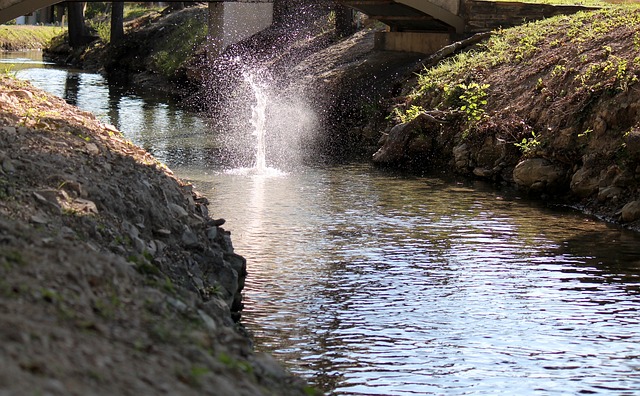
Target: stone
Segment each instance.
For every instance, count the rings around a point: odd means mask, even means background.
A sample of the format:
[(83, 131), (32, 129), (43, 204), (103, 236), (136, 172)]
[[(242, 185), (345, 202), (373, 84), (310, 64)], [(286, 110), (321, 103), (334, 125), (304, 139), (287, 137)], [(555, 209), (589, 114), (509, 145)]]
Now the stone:
[(85, 147), (87, 152), (88, 153), (92, 155), (96, 155), (100, 154), (100, 151), (98, 147), (95, 143), (87, 143)]
[(163, 228), (161, 228), (156, 230), (155, 229), (154, 233), (159, 236), (166, 237), (171, 235), (171, 231), (167, 229)]
[(197, 312), (199, 316), (203, 321), (205, 325), (205, 326), (210, 332), (214, 333), (217, 331), (217, 327), (218, 327), (214, 319), (202, 310), (198, 309)]
[(7, 173), (14, 173), (16, 170), (16, 168), (13, 162), (9, 157), (5, 157), (2, 162), (2, 169)]
[(208, 221), (208, 225), (216, 226), (217, 227), (221, 226), (225, 224), (226, 220), (222, 218), (218, 219), (212, 220), (209, 222)]
[(172, 213), (175, 217), (180, 218), (186, 217), (188, 216), (188, 212), (182, 207), (174, 203), (169, 203), (167, 206)]
[(71, 204), (72, 208), (80, 212), (95, 214), (98, 214), (99, 212), (96, 205), (93, 201), (81, 198), (75, 198)]
[(570, 189), (577, 197), (581, 198), (585, 198), (593, 194), (598, 190), (599, 186), (599, 182), (598, 178), (593, 175), (591, 169), (586, 166), (582, 166), (573, 176), (570, 183)]
[(36, 192), (32, 192), (37, 201), (48, 206), (51, 206), (59, 210), (61, 209), (60, 205), (57, 199), (57, 192), (54, 190), (41, 190)]
[(490, 178), (494, 173), (492, 169), (489, 169), (481, 167), (478, 167), (474, 168), (473, 173), (474, 175), (483, 178)]
[(622, 193), (622, 189), (618, 187), (603, 187), (605, 188), (600, 188), (598, 194), (598, 198), (597, 196), (598, 201), (603, 202), (612, 199), (617, 199), (620, 195)]
[(36, 213), (38, 214), (33, 215), (30, 217), (30, 221), (35, 224), (46, 225), (49, 221), (45, 215), (40, 213)]
[(640, 219), (640, 200), (636, 200), (628, 203), (622, 208), (621, 215), (621, 220), (624, 222), (632, 222)]
[(534, 191), (540, 192), (557, 189), (561, 185), (566, 173), (562, 168), (553, 164), (547, 160), (542, 158), (532, 158), (520, 162), (515, 168), (513, 172), (513, 176), (514, 180), (519, 187)]
[(405, 158), (405, 148), (410, 139), (415, 127), (411, 122), (409, 123), (404, 123), (394, 126), (389, 133), (382, 147), (377, 152), (373, 154), (373, 161), (377, 163), (390, 163), (397, 162)]
[(135, 238), (131, 238), (133, 247), (134, 247), (135, 251), (139, 253), (143, 253), (146, 249), (146, 245), (144, 241), (138, 237), (133, 237)]
[(182, 235), (181, 238), (182, 243), (188, 248), (193, 248), (199, 246), (199, 241), (197, 236), (194, 232), (189, 229), (185, 229), (185, 230)]
[(456, 168), (462, 170), (466, 169), (470, 166), (469, 161), (470, 151), (468, 146), (465, 142), (463, 144), (456, 146), (453, 150), (454, 159)]
[(500, 141), (495, 141), (493, 137), (487, 137), (483, 143), (483, 145), (480, 150), (476, 154), (475, 156), (477, 167), (492, 168), (504, 158), (505, 152), (505, 143)]
[(208, 239), (213, 241), (214, 240), (215, 240), (218, 234), (217, 227), (211, 227), (206, 230)]
[(625, 135), (624, 140), (626, 149), (629, 154), (631, 158), (640, 159), (640, 130), (633, 129)]

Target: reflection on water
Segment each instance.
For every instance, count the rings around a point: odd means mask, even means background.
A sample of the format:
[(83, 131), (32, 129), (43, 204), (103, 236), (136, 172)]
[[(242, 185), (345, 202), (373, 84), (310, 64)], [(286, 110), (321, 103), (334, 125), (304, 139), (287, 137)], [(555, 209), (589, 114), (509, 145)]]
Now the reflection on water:
[(208, 128), (202, 119), (178, 108), (175, 104), (165, 99), (160, 99), (151, 94), (142, 94), (111, 84), (100, 74), (88, 73), (73, 69), (64, 69), (42, 61), (42, 54), (38, 51), (27, 51), (23, 52), (0, 52), (0, 70), (9, 69), (16, 73), (17, 77), (28, 80), (35, 86), (62, 98), (68, 102), (94, 114), (104, 122), (114, 125), (135, 143), (153, 153), (156, 157), (170, 166), (198, 162), (211, 165), (212, 154), (219, 150), (219, 143), (205, 132)]
[(337, 394), (369, 394), (392, 395), (439, 394), (455, 395), (616, 393), (633, 395), (640, 386), (640, 315), (640, 239), (637, 235), (573, 214), (547, 210), (479, 185), (471, 186), (429, 178), (400, 178), (360, 166), (301, 170), (279, 178), (262, 179), (221, 173), (205, 176), (193, 169), (181, 169), (181, 173), (193, 179), (200, 190), (215, 198), (212, 208), (216, 215), (225, 217), (237, 251), (248, 257), (250, 270), (244, 321), (255, 334), (259, 349), (269, 351), (324, 390)]
[(533, 395), (600, 394), (633, 395), (640, 389), (640, 236), (581, 216), (537, 207), (510, 194), (482, 186), (430, 178), (397, 177), (361, 165), (318, 168), (305, 167), (266, 177), (244, 172), (226, 172), (214, 165), (220, 158), (211, 154), (214, 140), (201, 121), (168, 105), (108, 86), (100, 76), (65, 70), (27, 69), (21, 75), (120, 126), (127, 136), (168, 162), (179, 176), (193, 180), (197, 188), (210, 198), (213, 216), (226, 218), (237, 252), (248, 258), (249, 272), (243, 321), (255, 335), (258, 348), (272, 353), (321, 388), (333, 394), (420, 395)]

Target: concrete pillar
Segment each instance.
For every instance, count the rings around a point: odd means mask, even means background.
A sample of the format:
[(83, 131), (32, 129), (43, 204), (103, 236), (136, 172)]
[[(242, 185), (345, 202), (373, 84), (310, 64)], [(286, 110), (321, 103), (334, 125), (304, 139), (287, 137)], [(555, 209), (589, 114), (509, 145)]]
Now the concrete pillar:
[(208, 24), (207, 47), (207, 55), (208, 59), (213, 59), (219, 55), (220, 55), (223, 50), (224, 26), (224, 2), (210, 2), (208, 5)]
[(393, 51), (414, 52), (428, 54), (432, 54), (447, 45), (452, 43), (451, 35), (447, 33), (415, 32), (376, 32), (375, 37), (375, 49)]
[(209, 16), (208, 53), (210, 57), (215, 57), (221, 54), (227, 46), (234, 44), (244, 39), (269, 27), (273, 21), (273, 4), (270, 2), (209, 2)]

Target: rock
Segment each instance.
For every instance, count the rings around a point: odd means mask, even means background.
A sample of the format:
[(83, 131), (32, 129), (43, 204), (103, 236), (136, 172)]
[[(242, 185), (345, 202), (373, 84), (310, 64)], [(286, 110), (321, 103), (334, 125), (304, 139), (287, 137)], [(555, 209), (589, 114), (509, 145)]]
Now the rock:
[(171, 231), (167, 229), (163, 228), (162, 228), (155, 230), (154, 233), (159, 236), (166, 237), (171, 235)]
[(35, 224), (45, 225), (46, 224), (50, 221), (48, 219), (44, 214), (40, 213), (36, 213), (38, 214), (33, 215), (30, 217), (30, 221)]
[(61, 211), (61, 207), (57, 199), (57, 192), (54, 190), (41, 190), (36, 192), (32, 192), (37, 201), (43, 204), (54, 208)]
[(632, 222), (640, 219), (640, 200), (635, 200), (637, 201), (632, 201), (628, 203), (622, 208), (621, 215), (621, 220), (624, 222)]
[(81, 198), (77, 198), (72, 201), (71, 206), (75, 211), (94, 214), (99, 214), (96, 204), (92, 201), (85, 199)]
[(136, 252), (141, 253), (145, 252), (147, 246), (145, 242), (141, 239), (138, 237), (133, 237), (135, 238), (131, 238), (132, 244)]
[(599, 200), (597, 201), (603, 202), (612, 199), (617, 199), (620, 195), (622, 193), (622, 189), (618, 187), (603, 187), (605, 188), (600, 188), (597, 199)]
[(505, 146), (506, 146), (504, 142), (497, 141), (492, 137), (487, 137), (484, 142), (480, 150), (476, 153), (475, 158), (477, 166), (480, 167), (491, 169), (495, 166), (504, 158), (505, 152)]
[(13, 162), (9, 157), (5, 157), (2, 161), (2, 169), (7, 173), (15, 173), (16, 169), (16, 168)]
[(598, 178), (593, 175), (591, 169), (586, 166), (582, 166), (573, 176), (570, 183), (570, 188), (573, 193), (580, 198), (585, 198), (591, 195), (597, 191), (599, 186), (599, 182)]
[(635, 159), (640, 159), (640, 130), (633, 129), (625, 136), (624, 140), (626, 149), (630, 156)]
[(92, 155), (96, 155), (100, 154), (100, 151), (98, 147), (95, 143), (87, 143), (85, 147), (87, 153), (91, 154)]
[(547, 160), (542, 158), (534, 158), (532, 159), (527, 159), (519, 163), (515, 168), (513, 172), (513, 176), (514, 180), (519, 187), (538, 192), (557, 190), (561, 186), (566, 174), (565, 170), (560, 167), (553, 164)]
[(221, 219), (217, 219), (209, 221), (207, 224), (210, 225), (218, 227), (224, 225), (226, 221), (225, 219), (219, 218)]
[(206, 230), (208, 239), (212, 241), (215, 240), (218, 234), (217, 229), (217, 227), (211, 227)]
[(193, 248), (199, 246), (199, 241), (197, 236), (194, 232), (187, 228), (183, 233), (181, 237), (181, 240), (185, 247), (189, 248)]
[(475, 169), (474, 167), (473, 173), (474, 175), (483, 178), (488, 178), (492, 177), (494, 173), (492, 169), (489, 169), (480, 167), (476, 167)]
[(469, 161), (470, 153), (469, 147), (465, 142), (455, 147), (453, 150), (454, 159), (456, 168), (460, 170), (466, 170), (470, 165)]
[(202, 310), (198, 310), (197, 312), (200, 317), (203, 321), (207, 329), (212, 332), (216, 332), (218, 326), (217, 325), (214, 319)]
[(373, 161), (382, 164), (388, 164), (396, 162), (399, 162), (405, 158), (405, 151), (408, 143), (411, 139), (416, 129), (416, 123), (415, 120), (410, 122), (397, 125), (392, 128), (387, 137), (384, 144), (377, 152), (373, 154)]
[(174, 203), (169, 203), (167, 206), (171, 212), (172, 212), (175, 217), (180, 218), (186, 217), (188, 216), (188, 212), (182, 207)]

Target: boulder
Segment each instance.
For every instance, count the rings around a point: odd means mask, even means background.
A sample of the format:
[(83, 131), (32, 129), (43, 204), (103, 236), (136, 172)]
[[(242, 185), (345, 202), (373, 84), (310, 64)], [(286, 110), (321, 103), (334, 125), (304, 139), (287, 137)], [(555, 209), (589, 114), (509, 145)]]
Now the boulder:
[(621, 218), (622, 222), (626, 222), (626, 223), (635, 221), (640, 219), (640, 200), (636, 200), (628, 203), (622, 208), (621, 214)]
[(580, 198), (585, 198), (589, 196), (598, 191), (599, 185), (599, 178), (595, 175), (592, 174), (592, 170), (586, 166), (582, 166), (573, 176), (570, 183), (570, 188), (573, 193)]
[(562, 184), (566, 175), (566, 171), (560, 167), (543, 158), (534, 158), (521, 161), (515, 168), (513, 172), (513, 177), (516, 184), (521, 188), (536, 192), (552, 191), (558, 189)]

